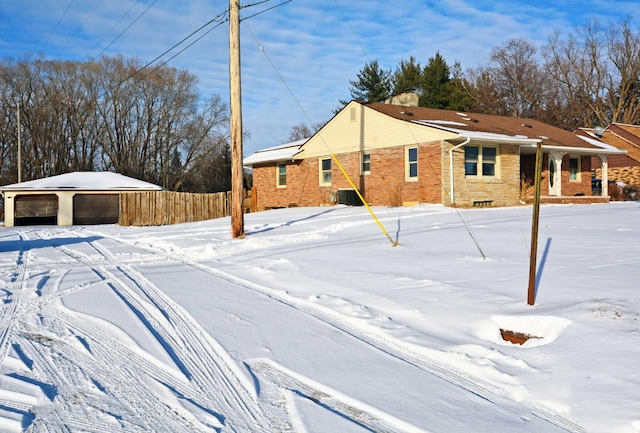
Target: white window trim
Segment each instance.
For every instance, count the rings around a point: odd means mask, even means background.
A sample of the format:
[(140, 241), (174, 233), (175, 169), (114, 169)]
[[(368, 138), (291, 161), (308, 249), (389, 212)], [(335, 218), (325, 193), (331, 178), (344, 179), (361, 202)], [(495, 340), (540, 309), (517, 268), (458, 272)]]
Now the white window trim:
[[(490, 145), (474, 144), (467, 147), (478, 147), (477, 175), (470, 175), (466, 174), (466, 167), (465, 168), (465, 177), (473, 179), (480, 179), (484, 178), (489, 179), (499, 179), (500, 169), (499, 161), (500, 161), (500, 145)], [(494, 175), (482, 175), (482, 168), (483, 160), (482, 149), (484, 148), (492, 148), (496, 149), (496, 157), (495, 164)], [(466, 155), (464, 162), (466, 166), (466, 157)]]
[[(277, 162), (276, 165), (276, 188), (286, 188), (287, 176), (287, 166), (286, 162)], [(280, 168), (281, 164), (285, 166), (285, 182), (284, 184), (280, 184)]]
[[(578, 155), (570, 155), (569, 158), (569, 181), (575, 183), (580, 183), (581, 181), (581, 157)], [(577, 168), (576, 178), (575, 179), (571, 179), (571, 159), (576, 159), (578, 163)]]
[(330, 156), (329, 158), (319, 158), (318, 160), (319, 174), (319, 185), (322, 186), (331, 186), (333, 182), (324, 182), (324, 180), (322, 164), (323, 161), (328, 160), (330, 161), (330, 165), (332, 166), (331, 160)]
[[(417, 182), (419, 177), (418, 167), (419, 155), (419, 146), (406, 146), (405, 149), (405, 182)], [(409, 149), (416, 149), (416, 162), (409, 162)], [(410, 168), (411, 164), (416, 164), (417, 169), (415, 178), (410, 176)]]

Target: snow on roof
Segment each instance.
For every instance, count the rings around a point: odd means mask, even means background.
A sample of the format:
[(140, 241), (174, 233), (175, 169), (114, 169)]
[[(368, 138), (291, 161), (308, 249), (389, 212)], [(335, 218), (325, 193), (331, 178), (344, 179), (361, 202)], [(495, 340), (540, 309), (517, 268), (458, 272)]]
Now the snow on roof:
[(291, 159), (299, 151), (302, 146), (309, 138), (304, 139), (261, 150), (256, 152), (243, 160), (243, 166), (249, 166), (260, 163), (279, 161)]
[(487, 132), (463, 130), (455, 128), (443, 126), (444, 122), (440, 121), (440, 122), (418, 120), (413, 122), (426, 126), (434, 127), (461, 135), (463, 137), (467, 137), (479, 140), (486, 140), (515, 142), (534, 143), (540, 141), (539, 139), (531, 138), (521, 135), (510, 135)]
[(0, 190), (90, 190), (96, 191), (111, 190), (162, 190), (160, 186), (112, 172), (74, 172), (41, 179), (33, 180), (4, 186), (0, 187)]
[(605, 151), (607, 151), (603, 153), (612, 153), (619, 154), (626, 153), (626, 151), (605, 143), (599, 140), (593, 139), (583, 135), (576, 134), (577, 137), (581, 139), (594, 146), (600, 147)]

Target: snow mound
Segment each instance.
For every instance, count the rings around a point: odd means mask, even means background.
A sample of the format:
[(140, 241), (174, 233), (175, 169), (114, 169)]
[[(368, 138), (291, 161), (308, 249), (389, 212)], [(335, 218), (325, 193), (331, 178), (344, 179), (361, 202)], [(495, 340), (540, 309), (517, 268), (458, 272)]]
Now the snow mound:
[(512, 343), (506, 341), (502, 338), (500, 330), (506, 330), (517, 333), (525, 334), (532, 337), (519, 347), (530, 348), (548, 344), (556, 340), (563, 334), (564, 330), (572, 324), (571, 320), (565, 318), (553, 316), (540, 316), (536, 315), (516, 316), (497, 315), (491, 317), (491, 321), (484, 326), (479, 327), (476, 337), (499, 344), (506, 345), (512, 345)]

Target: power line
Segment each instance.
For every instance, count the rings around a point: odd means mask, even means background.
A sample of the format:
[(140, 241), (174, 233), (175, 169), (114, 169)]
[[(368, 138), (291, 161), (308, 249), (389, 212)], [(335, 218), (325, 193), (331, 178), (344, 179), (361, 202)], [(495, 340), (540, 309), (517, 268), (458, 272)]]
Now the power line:
[[(228, 20), (223, 20), (192, 42), (184, 48), (172, 56), (168, 59), (164, 61), (151, 71), (143, 77), (145, 78), (169, 62), (199, 41), (205, 36)], [(151, 62), (141, 69), (135, 72), (134, 75), (140, 72), (149, 66), (159, 58), (157, 58)], [(172, 50), (179, 45), (182, 41), (167, 51), (167, 52)], [(211, 20), (207, 25), (211, 24)], [(161, 58), (164, 54), (160, 56)]]
[(164, 56), (182, 44), (187, 40), (208, 26), (215, 22), (219, 23), (209, 30), (171, 57), (160, 64), (144, 76), (144, 79), (173, 59), (192, 46), (212, 31), (227, 21), (223, 18), (229, 11), (225, 10), (190, 34), (151, 61), (146, 64), (141, 68), (135, 71), (116, 85), (110, 90), (113, 90), (142, 72)]
[[(319, 131), (318, 134), (319, 138), (328, 150), (333, 161), (335, 161), (338, 167), (350, 185), (354, 190), (375, 222), (394, 247), (398, 245), (398, 240), (391, 237), (388, 232), (366, 200), (364, 198), (357, 187), (351, 179), (347, 172), (334, 153), (325, 139), (321, 131)], [(280, 72), (264, 49), (264, 48), (246, 23), (245, 25), (263, 53), (273, 68), (308, 121), (311, 122), (310, 118), (306, 111)]]
[(358, 45), (359, 45), (368, 61), (371, 62), (371, 60), (364, 46), (361, 42), (356, 33), (351, 25), (349, 20), (337, 0), (333, 0), (338, 8), (343, 16), (343, 17), (355, 39)]
[(96, 5), (92, 11), (87, 16), (80, 26), (78, 26), (78, 27), (74, 33), (69, 39), (66, 44), (62, 47), (60, 51), (58, 52), (57, 57), (59, 57), (63, 50), (67, 49), (66, 48), (69, 44), (75, 37), (80, 30), (86, 23), (88, 20), (95, 12), (98, 8), (103, 2), (103, 0), (100, 0)]
[[(133, 9), (138, 3), (139, 2), (134, 2), (131, 6), (120, 18), (105, 34), (100, 40), (89, 52), (89, 54), (97, 48), (104, 40), (122, 21)], [(96, 57), (100, 56), (104, 51), (103, 49)], [(116, 39), (120, 37), (122, 33), (116, 37)], [(114, 42), (116, 41), (114, 40), (109, 46)]]
[(118, 36), (99, 53), (96, 57), (99, 57), (109, 48), (125, 33), (154, 5), (157, 1), (158, 0), (154, 0), (151, 4), (148, 5), (146, 9), (135, 18)]
[(43, 51), (48, 42), (57, 29), (60, 24), (66, 15), (72, 5), (74, 1), (75, 0), (71, 0), (65, 11), (62, 16), (57, 23), (54, 28), (49, 35), (40, 50), (41, 51)]
[[(276, 5), (256, 13), (245, 18), (243, 18), (243, 21), (249, 19), (266, 12), (276, 8), (292, 1), (293, 0), (286, 0)], [(244, 6), (242, 8), (246, 8), (254, 6), (272, 1), (273, 0), (265, 0), (260, 2)]]

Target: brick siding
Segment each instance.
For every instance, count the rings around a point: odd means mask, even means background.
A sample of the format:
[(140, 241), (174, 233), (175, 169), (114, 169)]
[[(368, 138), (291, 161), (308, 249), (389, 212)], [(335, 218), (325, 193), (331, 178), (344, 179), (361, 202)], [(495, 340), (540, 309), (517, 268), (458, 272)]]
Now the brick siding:
[[(370, 174), (360, 174), (360, 152), (343, 153), (336, 156), (352, 181), (370, 205), (381, 206), (395, 206), (410, 203), (441, 203), (440, 164), (441, 146), (439, 142), (418, 145), (418, 181), (405, 181), (405, 147), (401, 146), (381, 149), (371, 149), (370, 154)], [(276, 163), (270, 163), (253, 166), (253, 181), (257, 188), (258, 202), (258, 209), (298, 206), (315, 206), (330, 205), (336, 202), (339, 189), (352, 187), (336, 163), (332, 160), (332, 186), (319, 186), (319, 158), (310, 158), (302, 161), (287, 162), (287, 185), (283, 188), (276, 187)]]

